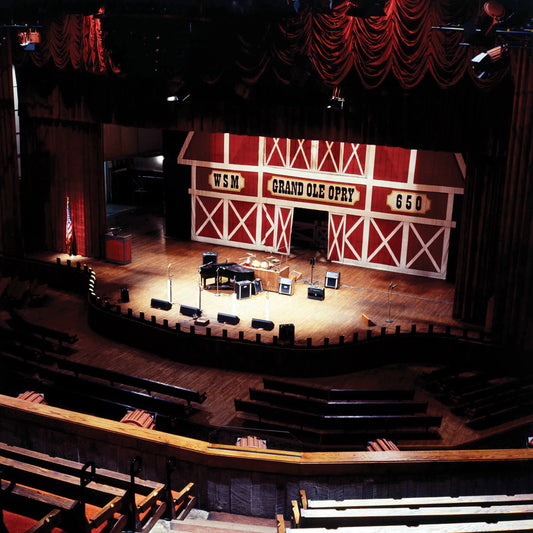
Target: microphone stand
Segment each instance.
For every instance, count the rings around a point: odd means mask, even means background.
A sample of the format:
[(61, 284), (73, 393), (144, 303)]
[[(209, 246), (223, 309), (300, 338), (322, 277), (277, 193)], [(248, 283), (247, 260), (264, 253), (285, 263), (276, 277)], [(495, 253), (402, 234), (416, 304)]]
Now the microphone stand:
[(216, 270), (216, 296), (220, 296), (219, 289), (219, 268), (221, 267), (217, 267)]
[(393, 321), (391, 318), (391, 295), (392, 291), (396, 286), (397, 288), (397, 284), (393, 284), (393, 282), (392, 281), (389, 285), (388, 290), (388, 319), (386, 319), (387, 324), (388, 323), (392, 323)]
[(167, 271), (168, 277), (168, 300), (171, 305), (172, 303), (172, 275), (170, 270), (171, 266), (169, 263)]

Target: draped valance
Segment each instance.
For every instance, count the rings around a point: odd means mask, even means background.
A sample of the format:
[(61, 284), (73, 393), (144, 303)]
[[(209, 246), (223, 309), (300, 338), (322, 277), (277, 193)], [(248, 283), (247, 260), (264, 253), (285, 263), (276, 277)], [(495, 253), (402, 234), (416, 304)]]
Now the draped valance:
[[(139, 41), (143, 42), (143, 56), (129, 58), (130, 62), (158, 61), (165, 67), (164, 54), (169, 55), (175, 71), (166, 73), (159, 70), (158, 75), (196, 76), (204, 83), (213, 84), (230, 76), (250, 86), (269, 78), (285, 85), (302, 83), (302, 79), (310, 75), (319, 79), (322, 84), (330, 87), (342, 85), (348, 77), (358, 79), (364, 88), (375, 88), (392, 76), (405, 88), (412, 88), (430, 75), (440, 87), (451, 87), (467, 74), (478, 84), (488, 84), (470, 73), (470, 60), (476, 48), (461, 45), (462, 32), (436, 29), (439, 25), (466, 20), (477, 7), (479, 2), (459, 2), (452, 0), (388, 0), (385, 5), (386, 16), (365, 18), (347, 16), (348, 0), (337, 5), (330, 13), (321, 13), (307, 6), (291, 16), (281, 17), (217, 19), (196, 23), (183, 32), (183, 21), (176, 20), (175, 29), (167, 20), (159, 25), (157, 18), (113, 18), (113, 24), (106, 25), (106, 19), (98, 16), (68, 15), (44, 25), (41, 46), (35, 51), (27, 54), (38, 67), (51, 62), (60, 70), (69, 67), (95, 73), (116, 73), (128, 74), (127, 65), (118, 66), (117, 51), (105, 46), (115, 42), (123, 51), (136, 40), (135, 50), (139, 50)], [(147, 64), (147, 75), (154, 74), (155, 66)], [(191, 57), (180, 55), (184, 40), (188, 42), (184, 53)], [(181, 58), (185, 66), (176, 66), (175, 57)], [(160, 42), (158, 31), (168, 33)]]

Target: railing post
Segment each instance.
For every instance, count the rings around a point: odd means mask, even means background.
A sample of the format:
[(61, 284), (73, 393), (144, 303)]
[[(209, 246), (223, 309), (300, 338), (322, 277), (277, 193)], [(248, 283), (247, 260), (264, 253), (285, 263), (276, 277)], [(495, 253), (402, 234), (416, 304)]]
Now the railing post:
[(399, 325), (397, 325), (395, 329), (395, 331), (396, 335), (400, 335), (401, 331), (401, 326)]
[(309, 337), (306, 342), (307, 344), (307, 348), (311, 348), (312, 346), (312, 339), (313, 338)]

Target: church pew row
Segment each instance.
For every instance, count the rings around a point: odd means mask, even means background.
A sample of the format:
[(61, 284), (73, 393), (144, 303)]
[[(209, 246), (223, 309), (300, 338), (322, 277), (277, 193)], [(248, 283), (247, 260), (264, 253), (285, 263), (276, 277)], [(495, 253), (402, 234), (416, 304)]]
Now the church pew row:
[(283, 408), (255, 401), (236, 399), (234, 401), (236, 411), (256, 415), (261, 423), (263, 419), (278, 423), (291, 425), (301, 428), (307, 427), (319, 430), (340, 430), (347, 432), (364, 430), (419, 429), (429, 430), (430, 428), (439, 427), (443, 417), (439, 415), (421, 415), (417, 414), (407, 415), (323, 415)]
[(331, 401), (292, 395), (274, 391), (249, 388), (249, 394), (251, 400), (259, 401), (274, 405), (291, 409), (324, 414), (346, 415), (383, 414), (413, 414), (426, 412), (428, 406), (427, 402), (420, 402), (412, 400), (363, 400), (341, 401)]
[[(152, 414), (159, 420), (160, 424), (170, 424), (172, 420), (186, 416), (190, 410), (190, 404), (159, 397), (122, 387), (115, 382), (105, 383), (95, 378), (82, 376), (60, 371), (49, 365), (41, 364), (35, 360), (24, 359), (18, 356), (14, 356), (2, 349), (0, 353), (0, 361), (4, 370), (4, 374), (1, 380), (4, 386), (11, 388), (17, 384), (20, 388), (36, 390), (46, 394), (47, 401), (52, 404), (101, 416), (107, 417), (120, 418), (129, 410), (141, 409)], [(142, 381), (146, 388), (150, 388), (150, 384), (139, 378), (138, 386)], [(56, 363), (60, 362), (62, 358), (51, 358)], [(10, 394), (14, 394), (13, 390), (3, 390)], [(132, 376), (134, 383), (136, 377)]]
[(423, 527), (423, 532), (484, 531), (527, 531), (533, 522), (533, 494), (499, 495), (481, 495), (454, 497), (424, 497), (389, 499), (310, 500), (303, 489), (300, 493), (300, 501), (292, 501), (292, 525), (296, 528), (302, 528), (307, 532), (336, 530), (340, 532), (357, 531), (398, 531), (408, 530), (403, 528)]
[(450, 406), (453, 413), (464, 418), (471, 429), (482, 430), (526, 416), (530, 416), (533, 412), (533, 380), (532, 376), (512, 377), (491, 376), (483, 372), (454, 373), (451, 369), (447, 375), (443, 370), (439, 369), (422, 378), (423, 386), (434, 394), (438, 400)]
[(61, 348), (63, 343), (70, 344), (75, 344), (78, 340), (77, 335), (70, 333), (32, 323), (25, 319), (18, 313), (11, 309), (10, 312), (11, 317), (9, 323), (12, 328), (27, 333), (40, 337), (44, 340), (52, 339), (58, 343)]
[(152, 380), (101, 368), (65, 359), (58, 359), (58, 367), (73, 372), (76, 376), (83, 375), (97, 378), (108, 381), (112, 385), (118, 384), (131, 386), (140, 389), (145, 390), (150, 394), (154, 392), (162, 394), (178, 399), (183, 399), (190, 405), (191, 402), (202, 403), (206, 400), (206, 393)]
[(412, 400), (414, 396), (414, 390), (410, 389), (335, 389), (309, 385), (272, 378), (265, 378), (263, 380), (264, 388), (281, 392), (294, 394), (310, 398), (322, 399), (327, 401), (384, 400)]
[(80, 463), (5, 444), (0, 442), (0, 470), (4, 473), (1, 485), (3, 508), (15, 515), (32, 518), (39, 531), (47, 531), (50, 526), (55, 525), (68, 532), (82, 533), (95, 531), (106, 523), (106, 531), (118, 532), (123, 530), (148, 532), (167, 510), (168, 518), (183, 519), (194, 505), (195, 499), (192, 495), (194, 484), (189, 482), (180, 492), (172, 489), (172, 473), (175, 469), (175, 459), (167, 461), (167, 484), (142, 479), (138, 477), (142, 469), (142, 458), (138, 456), (131, 459), (129, 475), (103, 469), (96, 469), (94, 463)]

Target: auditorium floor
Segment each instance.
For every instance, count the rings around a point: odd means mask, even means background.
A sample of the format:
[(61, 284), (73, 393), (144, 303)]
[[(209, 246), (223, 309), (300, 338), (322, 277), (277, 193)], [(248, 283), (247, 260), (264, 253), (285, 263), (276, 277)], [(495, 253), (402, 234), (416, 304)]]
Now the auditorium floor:
[[(341, 335), (348, 337), (357, 332), (366, 334), (367, 326), (360, 317), (364, 313), (376, 323), (376, 327), (411, 329), (411, 324), (463, 327), (451, 318), (454, 286), (448, 282), (394, 274), (328, 263), (318, 254), (313, 278), (323, 282), (325, 270), (340, 271), (341, 285), (339, 289), (327, 289), (325, 301), (308, 300), (305, 280), (310, 277), (309, 251), (289, 257), (290, 270), (301, 271), (303, 280), (296, 282), (293, 296), (265, 292), (237, 302), (229, 292), (201, 291), (201, 306), (213, 329), (213, 334), (223, 327), (216, 322), (217, 312), (237, 314), (242, 320), (238, 326), (223, 326), (235, 337), (241, 329), (248, 338), (255, 338), (257, 331), (247, 326), (252, 318), (268, 318), (277, 324), (294, 323), (298, 343), (309, 337), (320, 344), (326, 336), (334, 341)], [(49, 291), (47, 302), (43, 308), (26, 308), (22, 311), (28, 320), (76, 332), (79, 338), (70, 357), (75, 360), (152, 379), (206, 392), (208, 398), (191, 416), (192, 422), (219, 427), (239, 425), (233, 404), (234, 398), (248, 398), (248, 387), (262, 388), (262, 375), (187, 365), (164, 359), (156, 355), (114, 342), (95, 334), (88, 326), (85, 299), (64, 292)], [(73, 257), (71, 260), (89, 264), (95, 271), (97, 278), (97, 294), (114, 305), (132, 308), (135, 314), (143, 310), (146, 316), (155, 315), (158, 321), (180, 322), (185, 329), (193, 320), (179, 313), (179, 304), (197, 306), (199, 278), (198, 272), (203, 250), (217, 251), (219, 262), (228, 259), (236, 262), (248, 252), (238, 249), (165, 239), (160, 225), (147, 217), (146, 225), (138, 224), (132, 234), (132, 262), (124, 266), (87, 258)], [(349, 374), (308, 379), (296, 378), (290, 379), (341, 388), (401, 388), (416, 387), (417, 376), (434, 367), (419, 365), (392, 365)], [(441, 404), (417, 387), (414, 399), (429, 402), (428, 413), (444, 415), (439, 440), (400, 442), (402, 449), (434, 447), (460, 447), (488, 435), (470, 430)], [(150, 308), (150, 298), (167, 299), (167, 284), (169, 263), (173, 279), (173, 307), (169, 312)], [(391, 281), (398, 285), (391, 299), (391, 323), (388, 322), (388, 286)], [(130, 302), (126, 304), (120, 302), (121, 287), (128, 287)], [(39, 258), (54, 261), (56, 257), (67, 258), (61, 254), (38, 254)], [(260, 332), (265, 338), (278, 332)]]

